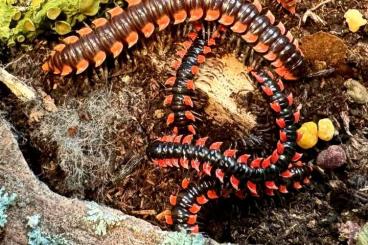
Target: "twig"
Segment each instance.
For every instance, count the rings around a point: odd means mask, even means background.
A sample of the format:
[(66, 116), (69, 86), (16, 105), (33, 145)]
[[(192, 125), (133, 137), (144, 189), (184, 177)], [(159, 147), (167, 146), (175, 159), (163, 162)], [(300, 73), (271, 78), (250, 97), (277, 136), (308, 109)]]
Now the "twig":
[[(306, 22), (309, 17), (313, 19), (316, 23), (321, 23), (319, 24), (325, 25), (328, 23), (325, 21), (319, 16), (312, 11), (314, 11), (326, 4), (335, 0), (326, 0), (318, 4), (314, 7), (310, 9), (307, 10), (304, 14), (302, 18), (303, 23), (307, 23)], [(300, 26), (300, 23), (299, 24)]]
[(9, 73), (4, 69), (0, 67), (0, 82), (3, 82), (12, 92), (15, 96), (23, 102), (29, 102), (34, 100), (37, 98), (36, 93), (33, 88), (30, 87), (18, 78)]

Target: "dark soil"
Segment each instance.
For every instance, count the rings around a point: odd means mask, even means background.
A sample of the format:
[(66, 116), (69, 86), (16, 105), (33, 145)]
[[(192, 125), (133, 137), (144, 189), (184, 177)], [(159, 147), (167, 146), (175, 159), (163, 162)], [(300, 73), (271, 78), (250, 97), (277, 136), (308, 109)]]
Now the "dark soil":
[[(362, 226), (368, 219), (368, 194), (366, 190), (368, 183), (368, 126), (367, 105), (359, 105), (348, 99), (343, 82), (349, 78), (356, 79), (368, 87), (367, 59), (354, 56), (354, 49), (363, 43), (367, 46), (367, 32), (363, 30), (356, 33), (349, 32), (342, 16), (349, 8), (368, 9), (362, 1), (332, 1), (313, 11), (327, 23), (316, 23), (309, 17), (305, 23), (300, 22), (305, 12), (316, 5), (316, 1), (306, 0), (299, 4), (296, 16), (292, 16), (273, 4), (265, 3), (295, 35), (300, 38), (321, 31), (328, 32), (343, 40), (348, 50), (347, 56), (336, 64), (328, 64), (328, 57), (323, 57), (319, 60), (309, 60), (312, 73), (322, 63), (324, 67), (334, 66), (338, 71), (327, 77), (287, 83), (287, 89), (294, 94), (296, 104), (302, 104), (302, 122), (328, 117), (332, 119), (339, 133), (331, 142), (318, 144), (314, 149), (305, 152), (304, 160), (314, 163), (318, 152), (333, 144), (341, 144), (348, 154), (348, 164), (334, 171), (324, 171), (316, 167), (311, 184), (299, 192), (280, 197), (255, 200), (222, 199), (207, 205), (201, 217), (206, 232), (216, 240), (223, 242), (269, 244), (328, 244), (347, 243), (349, 236), (343, 233), (341, 228), (348, 220)], [(82, 102), (90, 95), (96, 92), (109, 90), (114, 94), (125, 93), (126, 102), (118, 101), (114, 105), (126, 108), (130, 119), (128, 123), (119, 124), (105, 134), (106, 142), (113, 142), (114, 161), (108, 175), (98, 177), (101, 183), (95, 186), (83, 186), (83, 191), (72, 190), (63, 182), (68, 174), (58, 165), (57, 152), (58, 145), (54, 142), (50, 143), (45, 136), (39, 133), (42, 117), (39, 122), (30, 121), (31, 110), (35, 108), (41, 110), (42, 104), (23, 105), (0, 83), (0, 110), (13, 125), (21, 147), (34, 172), (54, 190), (61, 194), (97, 201), (144, 219), (165, 229), (171, 229), (157, 215), (169, 208), (168, 196), (180, 190), (180, 181), (183, 177), (194, 174), (175, 169), (159, 169), (145, 159), (145, 147), (150, 140), (167, 132), (164, 119), (157, 116), (157, 110), (161, 110), (164, 96), (164, 80), (171, 72), (170, 64), (174, 59), (178, 41), (182, 40), (179, 27), (169, 30), (129, 51), (127, 55), (117, 61), (109, 60), (106, 67), (98, 70), (91, 70), (85, 75), (63, 79), (42, 74), (39, 69), (50, 48), (58, 40), (48, 42), (42, 36), (32, 44), (33, 50), (22, 55), (21, 49), (6, 50), (10, 54), (1, 58), (2, 64), (8, 64), (7, 71), (26, 80), (39, 91), (43, 90), (53, 98), (57, 107), (61, 108), (72, 99)], [(248, 110), (257, 116), (258, 125), (249, 132), (263, 138), (262, 146), (254, 149), (254, 153), (269, 154), (276, 141), (276, 129), (273, 115), (260, 93), (256, 92), (245, 103)], [(199, 124), (198, 132), (217, 141), (234, 142), (246, 137), (250, 133), (239, 134), (233, 125), (215, 125), (203, 114), (203, 123)], [(221, 44), (217, 51), (217, 57), (231, 51), (231, 44)], [(200, 100), (205, 101), (205, 96), (199, 95)]]

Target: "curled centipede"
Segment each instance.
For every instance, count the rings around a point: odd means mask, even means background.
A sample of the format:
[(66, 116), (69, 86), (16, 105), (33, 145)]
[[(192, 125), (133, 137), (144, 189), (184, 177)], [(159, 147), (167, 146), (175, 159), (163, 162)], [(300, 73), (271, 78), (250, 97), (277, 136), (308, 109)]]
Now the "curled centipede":
[[(222, 142), (217, 142), (207, 145), (207, 137), (194, 140), (193, 135), (173, 135), (165, 136), (156, 141), (150, 143), (146, 151), (148, 156), (156, 164), (161, 167), (181, 167), (185, 169), (192, 168), (206, 176), (214, 176), (221, 185), (229, 186), (240, 195), (247, 193), (257, 197), (261, 193), (273, 196), (275, 191), (282, 193), (287, 193), (287, 186), (291, 186), (297, 189), (301, 188), (302, 183), (307, 184), (309, 180), (308, 176), (310, 171), (301, 160), (302, 155), (296, 152), (296, 141), (299, 136), (296, 130), (296, 123), (299, 121), (300, 113), (292, 108), (293, 98), (291, 94), (287, 96), (283, 93), (284, 87), (283, 83), (280, 79), (276, 80), (272, 73), (266, 69), (259, 72), (251, 72), (251, 77), (256, 81), (260, 88), (270, 100), (270, 105), (272, 109), (277, 115), (276, 123), (280, 129), (278, 145), (269, 157), (250, 159), (250, 155), (244, 154), (236, 157), (237, 149), (221, 149)], [(189, 208), (185, 212), (181, 209), (179, 218), (175, 216), (179, 212), (173, 211), (174, 217), (168, 216), (166, 221), (170, 224), (178, 224), (178, 227), (187, 229), (189, 224), (191, 230), (197, 231), (196, 223), (193, 214), (189, 214)], [(188, 180), (182, 183), (183, 189), (189, 185)], [(172, 204), (176, 204), (175, 197), (170, 198)], [(293, 179), (294, 173), (298, 173), (299, 178)], [(182, 216), (187, 218), (184, 223)], [(193, 192), (189, 195), (193, 196)]]
[[(70, 74), (74, 71), (78, 74), (84, 72), (92, 63), (96, 68), (103, 63), (108, 55), (112, 55), (114, 58), (120, 55), (125, 47), (129, 48), (136, 44), (141, 36), (149, 38), (156, 30), (160, 31), (172, 24), (180, 24), (187, 20), (190, 22), (202, 20), (209, 22), (217, 21), (221, 24), (229, 28), (236, 33), (257, 52), (261, 54), (266, 60), (270, 61), (277, 74), (288, 80), (294, 80), (306, 74), (306, 66), (297, 41), (281, 22), (276, 22), (273, 14), (269, 11), (262, 10), (261, 4), (256, 0), (252, 2), (245, 0), (130, 0), (128, 9), (124, 10), (120, 7), (116, 7), (108, 11), (108, 19), (104, 18), (95, 19), (92, 23), (93, 29), (85, 27), (76, 32), (80, 36), (70, 36), (64, 39), (62, 44), (56, 45), (50, 57), (42, 67), (44, 71), (49, 71), (64, 76)], [(280, 1), (284, 4), (288, 1)]]

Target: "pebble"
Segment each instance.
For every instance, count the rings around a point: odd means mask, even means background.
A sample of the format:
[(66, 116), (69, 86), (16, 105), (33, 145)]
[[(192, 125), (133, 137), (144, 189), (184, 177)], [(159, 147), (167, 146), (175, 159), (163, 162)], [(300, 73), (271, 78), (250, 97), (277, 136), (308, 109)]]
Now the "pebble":
[(326, 149), (320, 152), (317, 157), (317, 165), (324, 169), (335, 169), (342, 166), (346, 163), (347, 159), (347, 157), (345, 151), (341, 146), (337, 145), (331, 145)]

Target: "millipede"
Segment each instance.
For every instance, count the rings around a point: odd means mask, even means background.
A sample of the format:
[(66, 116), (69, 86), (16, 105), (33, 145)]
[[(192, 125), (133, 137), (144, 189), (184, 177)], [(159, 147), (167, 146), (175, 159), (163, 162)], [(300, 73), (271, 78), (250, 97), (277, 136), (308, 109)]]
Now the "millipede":
[[(207, 146), (208, 137), (201, 138), (194, 140), (194, 135), (167, 135), (149, 144), (146, 151), (149, 158), (156, 164), (161, 167), (180, 167), (186, 169), (192, 168), (206, 176), (214, 176), (221, 184), (226, 183), (241, 195), (246, 191), (254, 196), (259, 196), (261, 192), (271, 196), (277, 191), (281, 193), (288, 193), (287, 186), (291, 186), (299, 190), (303, 184), (308, 184), (310, 171), (301, 160), (302, 154), (296, 152), (296, 139), (301, 136), (296, 132), (296, 124), (299, 120), (301, 114), (293, 109), (293, 98), (291, 94), (287, 96), (283, 93), (284, 87), (283, 83), (280, 79), (276, 79), (272, 73), (268, 70), (262, 70), (258, 72), (252, 70), (251, 77), (270, 100), (270, 105), (273, 111), (277, 114), (276, 123), (280, 129), (277, 146), (270, 156), (263, 158), (256, 158), (251, 160), (249, 154), (243, 154), (236, 158), (237, 150), (233, 149), (221, 150), (222, 142), (214, 142)], [(196, 223), (193, 215), (181, 212), (181, 214), (188, 218), (184, 224), (182, 217), (177, 218), (174, 211), (174, 220), (172, 216), (167, 217), (166, 221), (170, 224), (177, 223), (179, 228), (187, 228), (186, 225), (182, 226), (182, 224), (192, 225), (191, 230), (197, 231)], [(294, 174), (299, 172), (303, 178), (292, 181)], [(176, 197), (170, 197), (170, 203), (176, 204)], [(185, 178), (182, 187), (186, 188), (189, 183)]]
[(172, 112), (168, 116), (166, 122), (167, 125), (173, 127), (173, 133), (176, 134), (184, 132), (189, 132), (192, 134), (196, 134), (196, 130), (193, 124), (196, 120), (196, 117), (192, 111), (194, 106), (193, 99), (195, 88), (194, 81), (195, 75), (199, 73), (200, 65), (204, 63), (206, 59), (206, 55), (212, 52), (211, 47), (215, 45), (217, 40), (225, 30), (220, 26), (211, 34), (203, 29), (202, 25), (198, 24), (194, 26), (194, 31), (188, 33), (189, 40), (182, 43), (184, 49), (177, 51), (177, 55), (183, 59), (173, 62), (172, 67), (177, 70), (175, 76), (171, 76), (166, 80), (165, 85), (169, 87), (170, 94), (165, 97), (164, 106), (169, 106)]
[[(203, 20), (207, 22), (215, 21), (227, 27), (237, 34), (258, 53), (271, 63), (276, 73), (287, 80), (295, 80), (306, 74), (306, 65), (297, 41), (281, 22), (276, 22), (274, 15), (268, 10), (264, 10), (258, 0), (251, 2), (247, 0), (130, 0), (128, 9), (117, 7), (107, 11), (108, 18), (97, 18), (92, 23), (92, 28), (85, 27), (77, 31), (78, 36), (74, 35), (65, 38), (61, 44), (56, 45), (50, 57), (42, 66), (43, 70), (64, 76), (70, 74), (74, 71), (78, 74), (82, 73), (92, 64), (98, 68), (105, 60), (108, 54), (115, 58), (120, 55), (125, 47), (129, 48), (135, 45), (141, 37), (149, 38), (154, 32), (163, 30), (171, 24), (177, 25), (186, 21), (193, 22)], [(294, 1), (280, 0), (281, 4), (287, 7)]]
[[(42, 68), (46, 72), (66, 76), (73, 73), (78, 74), (83, 73), (89, 66), (100, 67), (109, 56), (116, 58), (123, 53), (124, 48), (128, 49), (137, 44), (140, 38), (150, 38), (154, 33), (164, 30), (170, 26), (188, 22), (198, 23), (215, 22), (236, 34), (257, 53), (270, 63), (279, 79), (268, 69), (250, 72), (250, 76), (269, 99), (271, 108), (277, 114), (276, 123), (280, 130), (276, 148), (269, 156), (252, 159), (249, 154), (238, 154), (238, 149), (222, 149), (222, 142), (213, 142), (209, 145), (207, 137), (198, 138), (193, 125), (194, 117), (191, 111), (193, 104), (192, 97), (194, 88), (193, 77), (199, 64), (205, 62), (202, 54), (206, 53), (206, 40), (200, 32), (190, 34), (191, 42), (186, 48), (186, 53), (181, 53), (182, 61), (177, 66), (176, 76), (167, 80), (166, 85), (171, 86), (171, 94), (165, 98), (164, 104), (170, 106), (172, 112), (167, 118), (166, 124), (174, 127), (173, 134), (164, 136), (150, 143), (146, 150), (147, 157), (160, 167), (175, 167), (187, 169), (195, 169), (202, 177), (199, 184), (192, 183), (185, 177), (182, 183), (183, 192), (170, 196), (170, 202), (174, 207), (171, 214), (165, 216), (166, 222), (182, 229), (198, 232), (197, 214), (203, 205), (210, 200), (233, 193), (239, 197), (268, 195), (272, 196), (278, 193), (287, 193), (290, 188), (299, 189), (305, 184), (309, 183), (311, 168), (301, 161), (302, 154), (296, 152), (296, 141), (300, 136), (296, 131), (300, 113), (293, 108), (293, 95), (284, 95), (284, 85), (281, 79), (294, 80), (304, 77), (307, 73), (307, 66), (297, 41), (281, 22), (276, 21), (275, 16), (268, 10), (263, 9), (258, 0), (252, 2), (248, 0), (128, 0), (129, 8), (116, 7), (107, 11), (107, 18), (99, 18), (92, 21), (92, 25), (78, 30), (77, 34), (64, 38), (62, 43), (56, 45)], [(296, 0), (276, 0), (276, 2), (289, 11), (295, 13)], [(190, 135), (181, 135), (180, 132), (186, 130)]]

